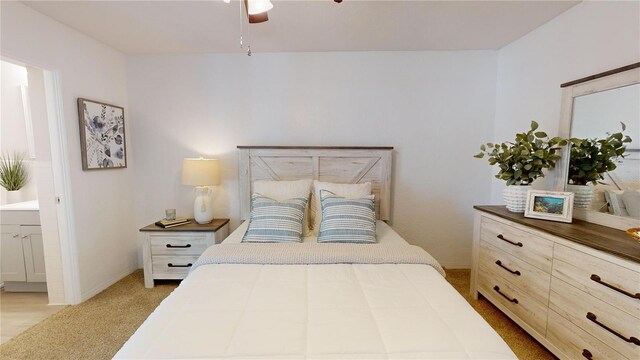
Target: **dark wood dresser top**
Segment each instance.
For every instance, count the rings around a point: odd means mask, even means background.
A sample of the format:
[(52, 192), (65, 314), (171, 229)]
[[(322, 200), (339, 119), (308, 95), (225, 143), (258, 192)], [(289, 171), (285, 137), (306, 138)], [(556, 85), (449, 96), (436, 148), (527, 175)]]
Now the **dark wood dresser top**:
[(577, 243), (639, 263), (640, 263), (640, 241), (636, 240), (628, 235), (624, 231), (595, 224), (580, 220), (574, 219), (572, 223), (563, 223), (536, 219), (526, 218), (522, 213), (514, 213), (507, 210), (505, 206), (484, 206), (476, 205), (475, 209), (548, 233), (571, 241)]

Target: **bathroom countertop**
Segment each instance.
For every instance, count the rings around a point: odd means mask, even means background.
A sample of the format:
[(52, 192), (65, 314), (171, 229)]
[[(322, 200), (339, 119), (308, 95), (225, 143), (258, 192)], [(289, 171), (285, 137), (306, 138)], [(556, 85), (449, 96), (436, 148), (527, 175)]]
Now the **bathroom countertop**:
[(39, 210), (39, 205), (38, 200), (31, 200), (31, 201), (9, 204), (2, 205), (0, 206), (0, 210), (23, 211), (35, 211)]

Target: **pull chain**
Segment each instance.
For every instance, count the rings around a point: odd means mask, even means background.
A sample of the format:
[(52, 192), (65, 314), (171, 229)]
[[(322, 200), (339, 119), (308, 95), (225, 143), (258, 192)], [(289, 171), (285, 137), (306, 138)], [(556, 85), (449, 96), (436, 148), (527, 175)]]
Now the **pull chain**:
[(240, 48), (243, 49), (243, 26), (242, 7), (242, 0), (239, 1), (239, 13), (240, 31)]
[[(243, 39), (243, 15), (242, 6), (243, 0), (239, 0), (239, 12), (240, 18), (239, 16), (240, 24), (240, 48), (243, 49), (243, 44), (244, 46)], [(252, 55), (250, 43), (247, 47), (247, 56), (251, 56)], [(250, 37), (249, 26), (247, 28), (247, 33), (248, 37)]]

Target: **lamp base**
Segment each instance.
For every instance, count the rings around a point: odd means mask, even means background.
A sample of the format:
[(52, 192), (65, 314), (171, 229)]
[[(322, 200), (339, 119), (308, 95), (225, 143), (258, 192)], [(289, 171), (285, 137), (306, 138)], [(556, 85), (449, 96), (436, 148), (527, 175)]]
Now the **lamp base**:
[(194, 220), (199, 224), (207, 224), (212, 222), (213, 218), (213, 209), (211, 205), (211, 200), (209, 194), (211, 190), (207, 187), (196, 187), (196, 191), (197, 195), (194, 204)]

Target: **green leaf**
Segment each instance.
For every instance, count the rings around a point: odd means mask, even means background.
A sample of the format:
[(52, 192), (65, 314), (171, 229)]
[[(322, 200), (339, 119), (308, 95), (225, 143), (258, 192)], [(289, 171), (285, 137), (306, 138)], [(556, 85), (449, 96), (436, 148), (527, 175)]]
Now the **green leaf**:
[(539, 125), (536, 121), (532, 121), (531, 124), (531, 130), (534, 131), (537, 129), (538, 129)]
[(620, 122), (622, 127), (622, 131), (625, 131), (626, 130), (626, 126), (625, 123), (621, 122)]
[(480, 148), (482, 151), (486, 151), (486, 149), (485, 145), (481, 145)]
[(541, 138), (546, 138), (547, 136), (547, 134), (545, 132), (541, 131), (540, 132), (536, 132), (535, 135), (536, 137)]
[(482, 153), (479, 153), (473, 156), (476, 158), (483, 158), (485, 154), (481, 152)]

